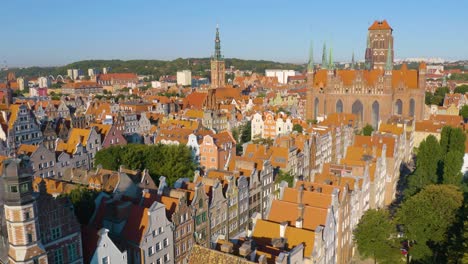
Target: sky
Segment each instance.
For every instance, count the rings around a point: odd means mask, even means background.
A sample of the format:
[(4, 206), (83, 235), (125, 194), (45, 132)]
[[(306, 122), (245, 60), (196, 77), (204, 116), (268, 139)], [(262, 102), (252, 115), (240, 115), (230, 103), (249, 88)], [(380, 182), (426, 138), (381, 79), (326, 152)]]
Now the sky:
[(468, 1), (398, 0), (369, 1), (365, 0), (329, 1), (239, 0), (87, 0), (10, 0), (1, 3), (0, 44), (0, 68), (6, 66), (56, 66), (87, 59), (160, 59), (164, 60), (193, 57), (209, 57), (213, 53), (215, 29), (219, 23), (222, 53), (226, 58), (261, 59), (285, 62), (302, 63), (308, 61), (309, 45), (313, 43), (315, 62), (320, 60), (324, 41), (333, 48), (333, 56), (336, 61), (349, 61), (354, 51), (357, 60), (363, 59), (366, 43), (367, 29), (374, 20), (386, 19), (393, 28), (395, 58), (422, 57), (439, 57), (450, 60), (468, 59), (468, 23), (466, 16)]

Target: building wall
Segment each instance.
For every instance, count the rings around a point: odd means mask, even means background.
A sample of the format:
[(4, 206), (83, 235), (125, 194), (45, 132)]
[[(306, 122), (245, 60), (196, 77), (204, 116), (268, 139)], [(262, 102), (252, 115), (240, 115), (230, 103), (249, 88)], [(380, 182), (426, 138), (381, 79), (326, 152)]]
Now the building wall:
[(83, 255), (81, 241), (81, 229), (74, 213), (72, 205), (68, 198), (55, 198), (46, 193), (40, 193), (37, 203), (39, 215), (39, 225), (41, 240), (47, 252), (48, 260), (48, 264), (69, 263), (83, 263)]
[[(162, 261), (161, 263), (165, 263), (164, 259), (168, 258), (171, 263), (174, 261), (174, 234), (171, 226), (171, 222), (167, 219), (165, 206), (155, 201), (149, 209), (149, 221), (147, 231), (140, 245), (143, 257), (142, 260), (143, 263), (157, 263), (158, 259)], [(150, 248), (153, 248), (153, 254), (150, 254)], [(159, 250), (157, 249), (157, 245), (159, 245)]]
[(182, 71), (177, 71), (177, 84), (179, 85), (188, 86), (186, 85), (191, 85), (192, 76), (191, 75), (191, 71), (189, 70), (184, 70)]
[(289, 75), (290, 76), (295, 76), (295, 71), (293, 70), (286, 70), (272, 69), (269, 69), (265, 70), (265, 75), (268, 77), (275, 77), (277, 78), (279, 83), (283, 84), (287, 84)]
[(128, 263), (127, 255), (126, 251), (121, 252), (111, 239), (109, 238), (108, 234), (109, 230), (102, 228), (98, 233), (99, 237), (96, 249), (91, 259), (90, 263), (100, 264), (104, 264), (104, 259), (108, 259), (108, 263)]
[(218, 147), (215, 145), (214, 140), (210, 135), (206, 135), (203, 140), (203, 141), (200, 146), (200, 165), (206, 169), (204, 170), (213, 169), (219, 169), (218, 166)]

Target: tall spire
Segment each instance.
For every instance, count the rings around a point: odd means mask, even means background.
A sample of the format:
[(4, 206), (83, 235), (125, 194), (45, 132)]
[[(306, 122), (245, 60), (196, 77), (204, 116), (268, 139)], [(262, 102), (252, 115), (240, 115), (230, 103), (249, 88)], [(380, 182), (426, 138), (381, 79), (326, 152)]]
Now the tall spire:
[(389, 44), (387, 52), (387, 59), (385, 69), (387, 71), (392, 71), (393, 69), (392, 51), (392, 44), (391, 40), (389, 40)]
[(311, 41), (310, 45), (309, 54), (308, 71), (309, 72), (313, 72), (314, 70), (313, 52), (313, 42)]
[(326, 69), (328, 68), (326, 56), (326, 44), (324, 41), (322, 56), (322, 62), (321, 67), (322, 69)]
[(351, 67), (349, 68), (354, 69), (355, 69), (355, 62), (354, 51), (353, 51), (352, 56)]
[(221, 48), (219, 34), (219, 27), (217, 24), (216, 29), (215, 46), (214, 60), (218, 60), (218, 61), (223, 59), (221, 53)]
[(329, 52), (328, 68), (329, 70), (333, 70), (334, 69), (334, 65), (332, 55), (332, 47), (330, 47)]

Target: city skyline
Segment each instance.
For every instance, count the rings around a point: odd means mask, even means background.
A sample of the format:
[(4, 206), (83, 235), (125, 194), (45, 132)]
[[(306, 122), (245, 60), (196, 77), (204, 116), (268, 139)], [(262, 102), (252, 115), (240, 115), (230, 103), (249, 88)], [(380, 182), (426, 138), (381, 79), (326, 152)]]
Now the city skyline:
[[(321, 56), (322, 45), (325, 41), (328, 47), (332, 47), (336, 61), (350, 61), (353, 51), (357, 60), (364, 60), (367, 29), (374, 20), (387, 20), (394, 30), (395, 42), (395, 59), (401, 59), (410, 57), (441, 58), (448, 60), (468, 59), (468, 48), (461, 44), (468, 42), (468, 37), (455, 32), (463, 32), (463, 3), (458, 3), (457, 8), (449, 6), (420, 5), (412, 2), (404, 5), (402, 1), (379, 4), (379, 8), (373, 8), (370, 1), (355, 3), (340, 2), (332, 4), (322, 3), (312, 4), (300, 1), (287, 6), (280, 5), (274, 1), (249, 3), (241, 1), (235, 5), (210, 1), (195, 4), (187, 1), (181, 1), (175, 4), (164, 2), (149, 3), (142, 1), (133, 2), (115, 1), (112, 6), (102, 2), (83, 1), (81, 6), (63, 6), (54, 1), (41, 2), (22, 1), (30, 7), (26, 9), (16, 1), (3, 4), (8, 11), (4, 15), (6, 21), (16, 21), (3, 30), (8, 39), (0, 44), (0, 62), (2, 67), (53, 66), (63, 65), (76, 61), (94, 59), (151, 59), (170, 60), (178, 58), (199, 58), (211, 56), (214, 50), (213, 43), (216, 25), (220, 26), (221, 47), (226, 58), (259, 59), (282, 62), (303, 63), (307, 61), (310, 42), (314, 43), (315, 61)], [(430, 14), (439, 14), (436, 19)], [(431, 32), (438, 32), (437, 37)]]

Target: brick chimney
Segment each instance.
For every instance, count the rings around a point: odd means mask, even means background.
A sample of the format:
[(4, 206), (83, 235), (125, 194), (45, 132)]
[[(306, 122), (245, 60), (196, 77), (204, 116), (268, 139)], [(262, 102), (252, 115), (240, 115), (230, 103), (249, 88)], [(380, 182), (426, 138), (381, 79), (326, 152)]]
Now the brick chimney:
[(229, 242), (224, 242), (221, 246), (221, 250), (222, 252), (231, 254), (233, 251), (233, 243)]
[(288, 223), (287, 221), (283, 221), (285, 222), (281, 222), (279, 225), (280, 229), (280, 238), (284, 238), (285, 236), (286, 226), (287, 228)]

